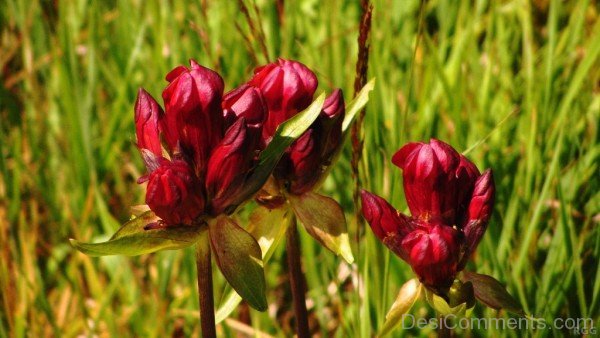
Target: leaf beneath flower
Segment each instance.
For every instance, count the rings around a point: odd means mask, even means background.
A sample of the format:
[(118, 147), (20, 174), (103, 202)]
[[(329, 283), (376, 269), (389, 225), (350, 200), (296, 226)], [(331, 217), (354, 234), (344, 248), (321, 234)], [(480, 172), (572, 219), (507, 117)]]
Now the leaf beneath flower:
[(422, 285), (415, 277), (405, 283), (401, 288), (395, 301), (386, 315), (384, 324), (378, 335), (381, 337), (391, 332), (395, 327), (401, 323), (402, 316), (407, 313), (414, 304), (421, 292)]
[[(250, 216), (250, 220), (248, 230), (252, 236), (256, 239), (261, 249), (262, 255), (262, 259), (264, 263), (268, 262), (281, 241), (285, 235), (289, 222), (289, 216), (290, 210), (286, 207), (274, 209), (268, 209), (263, 207), (259, 207), (254, 210)], [(216, 312), (216, 322), (217, 324), (226, 319), (235, 309), (242, 299), (235, 291), (231, 290), (224, 298), (225, 299), (221, 304)]]
[(181, 249), (195, 244), (199, 237), (202, 231), (206, 231), (206, 227), (196, 226), (160, 227), (152, 228), (145, 230), (146, 227), (158, 221), (158, 217), (151, 211), (148, 211), (135, 218), (125, 223), (108, 241), (99, 243), (83, 243), (74, 239), (70, 239), (71, 245), (81, 252), (90, 256), (124, 255), (129, 256), (133, 256), (156, 252), (163, 250), (170, 250)]
[(243, 189), (236, 200), (232, 202), (232, 207), (227, 208), (232, 212), (238, 206), (246, 201), (262, 187), (269, 177), (285, 151), (288, 147), (310, 127), (320, 114), (325, 98), (325, 94), (321, 94), (308, 108), (279, 125), (274, 136), (266, 148), (260, 153), (259, 162), (252, 174), (245, 184)]
[(215, 255), (218, 266), (228, 282), (239, 295), (248, 302), (250, 306), (260, 311), (267, 310), (267, 303), (265, 294), (266, 290), (266, 286), (261, 255), (261, 248), (251, 235), (239, 226), (230, 218), (226, 216), (220, 216), (215, 220), (209, 221), (209, 232), (212, 250)]
[(462, 281), (470, 281), (473, 285), (475, 297), (489, 307), (498, 310), (503, 309), (518, 315), (524, 315), (524, 312), (519, 302), (509, 294), (505, 287), (498, 281), (491, 276), (467, 271), (462, 271)]
[(336, 254), (342, 256), (350, 265), (354, 260), (351, 249), (344, 214), (339, 204), (334, 199), (311, 192), (307, 192), (299, 196), (289, 194), (288, 198), (295, 213), (304, 226), (308, 233), (324, 246)]

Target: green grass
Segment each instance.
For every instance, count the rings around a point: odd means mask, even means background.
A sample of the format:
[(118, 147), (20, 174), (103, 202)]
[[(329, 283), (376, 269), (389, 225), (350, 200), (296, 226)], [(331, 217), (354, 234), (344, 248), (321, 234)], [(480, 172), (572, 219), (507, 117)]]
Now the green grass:
[[(134, 144), (133, 105), (137, 88), (142, 86), (159, 98), (167, 70), (192, 58), (221, 72), (229, 89), (245, 80), (266, 56), (236, 1), (50, 1), (0, 0), (0, 13), (0, 223), (0, 337), (86, 336), (119, 337), (135, 336), (164, 337), (178, 333), (198, 335), (194, 256), (191, 250), (134, 257), (89, 258), (69, 247), (68, 237), (94, 241), (109, 237), (128, 216), (128, 206), (143, 203), (144, 188), (134, 183), (144, 170)], [(468, 269), (495, 276), (520, 300), (527, 312), (537, 317), (589, 317), (600, 327), (600, 142), (600, 9), (594, 1), (428, 1), (424, 7), (422, 36), (418, 37), (419, 1), (375, 0), (368, 76), (378, 78), (364, 121), (365, 148), (361, 168), (364, 187), (389, 199), (398, 209), (405, 209), (400, 171), (390, 164), (391, 154), (406, 142), (437, 137), (464, 151), (481, 169), (491, 167), (496, 175), (497, 203), (490, 227)], [(359, 248), (353, 243), (357, 264), (351, 267), (317, 245), (305, 232), (301, 235), (312, 320), (323, 336), (350, 337), (369, 336), (380, 328), (400, 286), (413, 275), (409, 267), (382, 246), (367, 228)], [(253, 23), (261, 23), (270, 60), (277, 56), (298, 59), (317, 71), (322, 91), (341, 86), (348, 98), (352, 93), (360, 8), (356, 1), (285, 1), (284, 21), (280, 22), (274, 1), (256, 1), (260, 16), (253, 9), (252, 1), (246, 0)], [(285, 251), (280, 248), (266, 269), (270, 310), (262, 314), (242, 305), (231, 319), (272, 336), (291, 336), (291, 300), (285, 275)], [(322, 190), (343, 204), (353, 239), (356, 233), (350, 164), (351, 150), (349, 145)], [(226, 290), (223, 278), (215, 269), (216, 303)], [(520, 336), (519, 331), (474, 331), (472, 335)], [(433, 316), (425, 302), (419, 301), (411, 312), (420, 316)], [(236, 322), (229, 321), (219, 328), (223, 335), (236, 336)], [(561, 336), (565, 330), (527, 331), (533, 336)], [(475, 316), (506, 316), (478, 305)], [(434, 331), (414, 329), (404, 334), (428, 336)]]

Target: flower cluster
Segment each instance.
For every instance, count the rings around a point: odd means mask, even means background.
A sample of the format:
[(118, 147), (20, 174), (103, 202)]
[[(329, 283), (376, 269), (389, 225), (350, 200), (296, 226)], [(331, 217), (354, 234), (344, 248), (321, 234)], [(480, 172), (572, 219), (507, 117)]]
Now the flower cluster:
[[(307, 131), (287, 150), (275, 170), (274, 175), (280, 185), (284, 186), (289, 193), (299, 195), (313, 189), (321, 178), (324, 171), (330, 163), (333, 156), (341, 145), (342, 125), (345, 113), (345, 105), (343, 95), (340, 89), (336, 89), (326, 99), (320, 115)], [(316, 76), (311, 70), (302, 64), (294, 61), (279, 59), (278, 61), (256, 69), (254, 77), (249, 81), (248, 85), (258, 88), (265, 99), (268, 109), (268, 113), (262, 133), (263, 139), (263, 144), (269, 142), (279, 124), (295, 115), (309, 106), (313, 99), (318, 83)]]
[[(262, 96), (254, 89), (241, 87), (223, 96), (224, 85), (221, 77), (215, 72), (192, 61), (190, 69), (179, 65), (166, 76), (169, 84), (163, 92), (165, 110), (144, 90), (139, 91), (135, 109), (135, 117), (138, 146), (143, 156), (148, 172), (139, 182), (147, 181), (146, 202), (149, 207), (167, 225), (192, 224), (207, 215), (214, 216), (226, 212), (241, 189), (255, 164), (260, 144), (260, 136), (266, 113), (266, 108)], [(165, 144), (165, 150), (161, 145), (161, 138)]]
[[(166, 225), (192, 224), (206, 216), (215, 216), (229, 211), (255, 166), (258, 153), (268, 145), (279, 125), (310, 105), (317, 87), (317, 79), (312, 71), (299, 62), (281, 59), (257, 69), (250, 81), (223, 95), (224, 86), (222, 78), (215, 72), (192, 61), (190, 69), (179, 65), (165, 77), (169, 84), (163, 92), (164, 110), (144, 89), (139, 91), (135, 109), (137, 143), (149, 172), (138, 181), (147, 182), (146, 203)], [(327, 98), (320, 116), (311, 126), (286, 152), (274, 172), (274, 176), (286, 186), (290, 192), (300, 194), (313, 188), (340, 145), (342, 123), (344, 116), (344, 98), (339, 88)]]
[(475, 165), (444, 142), (432, 139), (429, 144), (421, 143), (410, 143), (401, 148), (392, 158), (392, 163), (403, 170), (404, 192), (412, 217), (407, 216), (399, 212), (382, 198), (366, 191), (362, 191), (362, 204), (363, 214), (377, 237), (391, 250), (411, 265), (423, 284), (434, 290), (443, 290), (451, 286), (458, 272), (463, 269), (469, 257), (475, 249), (484, 233), (491, 215), (494, 199), (495, 188), (492, 173), (488, 168), (482, 175)]

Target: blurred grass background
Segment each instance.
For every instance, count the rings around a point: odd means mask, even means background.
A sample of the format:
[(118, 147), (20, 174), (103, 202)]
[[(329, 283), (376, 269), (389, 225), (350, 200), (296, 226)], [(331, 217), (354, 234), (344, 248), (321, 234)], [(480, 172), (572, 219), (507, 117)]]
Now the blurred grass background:
[[(249, 21), (237, 1), (198, 1), (0, 0), (0, 337), (134, 337), (190, 336), (198, 334), (194, 255), (188, 250), (135, 257), (89, 258), (69, 247), (69, 236), (90, 242), (108, 238), (129, 216), (129, 206), (143, 203), (144, 187), (134, 183), (144, 169), (134, 144), (133, 105), (137, 88), (142, 86), (158, 98), (165, 84), (164, 75), (173, 67), (192, 58), (221, 72), (229, 89), (247, 79), (255, 66), (278, 56), (300, 60), (318, 73), (321, 91), (341, 86), (349, 99), (354, 79), (360, 6), (358, 1), (323, 1), (245, 0)], [(599, 327), (600, 185), (600, 26), (598, 3), (589, 0), (481, 1), (434, 0), (425, 2), (419, 36), (419, 1), (374, 0), (369, 76), (378, 78), (364, 121), (365, 146), (361, 170), (364, 187), (389, 199), (399, 210), (405, 208), (400, 171), (390, 165), (390, 157), (404, 142), (438, 137), (464, 152), (481, 168), (494, 168), (497, 187), (497, 204), (490, 227), (468, 269), (495, 276), (519, 299), (528, 313), (550, 320), (556, 317), (591, 317)], [(367, 228), (359, 247), (353, 242), (357, 264), (348, 266), (301, 232), (312, 328), (322, 337), (368, 337), (380, 328), (400, 286), (413, 275), (408, 265), (388, 253)], [(261, 314), (243, 305), (219, 329), (223, 336), (259, 335), (292, 336), (293, 319), (284, 250), (279, 250), (267, 267), (269, 311)], [(357, 230), (352, 199), (349, 145), (322, 190), (343, 203), (353, 239)], [(472, 330), (463, 334), (503, 336), (561, 336), (569, 331), (516, 331)], [(411, 311), (418, 316), (434, 316), (422, 300)], [(215, 272), (216, 304), (225, 290), (223, 278)], [(395, 335), (436, 335), (432, 329), (412, 329)], [(478, 305), (475, 316), (506, 316)], [(263, 28), (265, 46), (255, 33)]]

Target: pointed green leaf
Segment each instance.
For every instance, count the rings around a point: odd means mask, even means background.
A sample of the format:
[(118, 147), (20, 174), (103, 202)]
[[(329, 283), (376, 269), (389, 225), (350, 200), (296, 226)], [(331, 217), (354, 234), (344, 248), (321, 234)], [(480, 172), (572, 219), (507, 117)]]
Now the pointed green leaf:
[(473, 285), (475, 297), (485, 304), (487, 306), (496, 310), (503, 309), (518, 315), (524, 315), (524, 312), (520, 304), (516, 299), (512, 297), (501, 283), (492, 277), (487, 275), (464, 271), (462, 273), (462, 280), (471, 282)]
[(432, 291), (426, 288), (424, 289), (427, 302), (436, 310), (437, 314), (444, 316), (451, 315), (455, 316), (459, 318), (468, 317), (474, 307), (474, 304), (469, 307), (466, 302), (459, 304), (455, 306), (451, 306), (444, 298), (436, 294)]
[(215, 316), (215, 320), (216, 324), (220, 323), (229, 317), (229, 316), (238, 306), (242, 299), (239, 294), (230, 288), (229, 287), (226, 295), (217, 310)]
[(346, 132), (356, 116), (360, 110), (364, 108), (367, 103), (369, 99), (369, 93), (373, 90), (375, 83), (375, 79), (371, 79), (361, 90), (355, 97), (346, 107), (346, 111), (344, 119), (342, 126), (342, 130), (345, 134)]
[(90, 256), (122, 255), (133, 256), (150, 253), (163, 250), (170, 250), (181, 249), (193, 245), (198, 239), (201, 233), (207, 227), (195, 227), (189, 226), (156, 228), (148, 230), (143, 229), (145, 226), (158, 220), (152, 211), (148, 211), (125, 223), (108, 241), (99, 243), (83, 243), (74, 239), (70, 239), (71, 245), (80, 251)]
[(263, 207), (257, 207), (250, 216), (248, 231), (257, 241), (261, 248), (263, 262), (267, 262), (271, 257), (273, 253), (285, 235), (289, 222), (289, 209), (286, 204), (284, 207), (274, 209), (270, 209)]
[[(263, 262), (268, 262), (275, 250), (279, 245), (285, 235), (289, 222), (289, 216), (290, 210), (286, 207), (274, 209), (268, 209), (263, 207), (259, 207), (254, 210), (250, 216), (250, 220), (248, 230), (251, 235), (256, 239), (261, 249)], [(232, 313), (240, 302), (241, 298), (235, 291), (231, 290), (224, 298), (216, 313), (216, 323), (223, 321)]]
[(254, 308), (260, 311), (267, 310), (267, 303), (265, 294), (266, 290), (266, 286), (261, 255), (261, 250), (258, 244), (250, 234), (240, 227), (230, 218), (226, 216), (220, 216), (215, 220), (209, 221), (209, 233), (212, 250), (215, 255), (218, 266), (226, 279), (236, 292)]
[(336, 254), (341, 255), (350, 265), (354, 260), (351, 249), (346, 224), (345, 216), (339, 204), (334, 199), (311, 192), (307, 192), (299, 196), (289, 194), (288, 198), (297, 217), (302, 223), (309, 234), (317, 240), (324, 246)]
[(378, 335), (379, 337), (386, 335), (392, 331), (395, 327), (401, 323), (402, 316), (408, 312), (420, 295), (422, 286), (420, 282), (415, 277), (405, 283), (401, 288), (395, 301), (386, 315), (384, 324)]
[(259, 162), (248, 181), (245, 184), (244, 188), (239, 194), (238, 198), (232, 203), (232, 207), (227, 208), (232, 212), (241, 204), (247, 200), (261, 188), (267, 180), (283, 154), (288, 147), (310, 127), (320, 114), (325, 98), (325, 94), (321, 94), (308, 108), (281, 124), (277, 129), (275, 134), (269, 144), (261, 153), (259, 157)]

